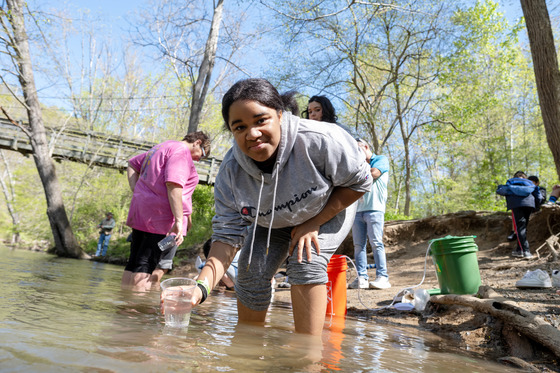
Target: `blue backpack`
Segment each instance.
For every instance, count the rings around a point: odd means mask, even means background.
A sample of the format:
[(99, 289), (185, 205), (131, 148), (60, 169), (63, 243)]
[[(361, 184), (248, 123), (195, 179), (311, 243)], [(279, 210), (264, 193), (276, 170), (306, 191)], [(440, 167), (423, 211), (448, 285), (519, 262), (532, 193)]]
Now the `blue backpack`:
[(537, 186), (531, 181), (527, 179), (521, 178), (512, 178), (507, 181), (505, 185), (499, 185), (496, 191), (497, 194), (504, 196), (509, 196), (513, 195), (521, 197), (526, 197), (528, 196), (537, 190)]

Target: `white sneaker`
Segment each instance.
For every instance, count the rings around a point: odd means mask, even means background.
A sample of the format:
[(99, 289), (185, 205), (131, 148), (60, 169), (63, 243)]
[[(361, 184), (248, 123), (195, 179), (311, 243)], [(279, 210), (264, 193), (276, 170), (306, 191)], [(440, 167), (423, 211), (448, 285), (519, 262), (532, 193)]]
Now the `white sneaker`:
[(366, 278), (361, 277), (357, 277), (353, 282), (348, 285), (348, 289), (367, 289), (368, 287), (368, 282)]
[(560, 270), (553, 270), (552, 273), (551, 277), (552, 281), (552, 286), (555, 287), (560, 288)]
[(278, 283), (277, 288), (291, 288), (291, 284), (290, 284), (287, 282), (283, 281), (283, 282)]
[(547, 272), (538, 269), (534, 271), (529, 271), (524, 275), (522, 279), (516, 282), (515, 286), (519, 288), (548, 288), (552, 287), (551, 281), (550, 277)]
[(378, 277), (373, 281), (369, 282), (369, 288), (380, 289), (386, 289), (391, 287), (391, 285), (387, 277)]

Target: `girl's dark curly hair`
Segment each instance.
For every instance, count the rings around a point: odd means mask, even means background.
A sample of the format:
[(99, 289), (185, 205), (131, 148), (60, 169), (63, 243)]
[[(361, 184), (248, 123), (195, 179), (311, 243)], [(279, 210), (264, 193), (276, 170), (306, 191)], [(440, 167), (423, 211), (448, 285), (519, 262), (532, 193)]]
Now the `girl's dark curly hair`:
[[(317, 95), (311, 97), (308, 102), (308, 104), (312, 102), (316, 102), (320, 104), (322, 109), (322, 117), (321, 121), (325, 122), (336, 123), (338, 120), (335, 110), (330, 100), (325, 96), (321, 96)], [(302, 117), (309, 119), (308, 108), (302, 112)]]

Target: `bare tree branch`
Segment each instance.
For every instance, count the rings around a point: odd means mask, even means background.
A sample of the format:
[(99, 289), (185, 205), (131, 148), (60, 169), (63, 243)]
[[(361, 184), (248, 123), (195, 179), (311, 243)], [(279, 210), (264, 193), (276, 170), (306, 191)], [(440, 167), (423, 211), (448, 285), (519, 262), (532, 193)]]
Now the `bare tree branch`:
[(17, 100), (27, 111), (28, 107), (17, 95), (12, 89), (11, 87), (5, 80), (1, 75), (0, 78), (2, 81), (4, 85), (9, 91), (16, 100)]
[[(422, 12), (416, 11), (392, 4), (373, 2), (353, 0), (348, 1), (346, 6), (342, 7), (342, 8), (327, 14), (307, 18), (297, 17), (280, 11), (276, 8), (269, 5), (263, 0), (259, 0), (260, 4), (269, 9), (293, 21), (312, 22), (336, 16), (350, 9), (355, 5), (376, 6), (380, 8), (386, 8), (381, 11), (397, 10), (405, 12), (415, 13), (429, 15), (429, 13)], [(317, 10), (320, 6), (320, 4), (317, 4), (308, 10), (311, 11)]]
[(10, 123), (19, 128), (31, 139), (32, 139), (32, 134), (25, 126), (21, 125), (12, 119), (10, 115), (7, 112), (1, 105), (0, 108), (0, 109), (5, 116), (10, 122)]

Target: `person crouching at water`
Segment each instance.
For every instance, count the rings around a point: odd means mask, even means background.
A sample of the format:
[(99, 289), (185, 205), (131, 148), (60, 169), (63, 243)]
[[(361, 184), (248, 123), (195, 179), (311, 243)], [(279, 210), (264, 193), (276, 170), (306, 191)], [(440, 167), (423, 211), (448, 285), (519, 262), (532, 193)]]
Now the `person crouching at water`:
[(336, 125), (317, 126), (315, 122), (292, 115), (288, 110), (298, 113), (293, 93), (282, 95), (265, 79), (247, 79), (235, 83), (222, 98), (222, 114), (226, 127), (233, 135), (235, 142), (225, 157), (215, 182), (215, 215), (213, 219), (212, 244), (208, 259), (198, 278), (199, 285), (193, 297), (193, 304), (203, 303), (212, 288), (218, 283), (237, 251), (241, 249), (236, 287), (239, 321), (263, 324), (271, 299), (271, 279), (289, 255), (288, 271), (296, 332), (320, 335), (324, 325), (327, 302), (327, 266), (331, 256), (350, 231), (356, 211), (355, 201), (371, 188), (372, 181), (368, 165), (363, 160), (363, 155), (352, 137)]
[[(167, 141), (157, 145), (147, 152), (130, 159), (127, 173), (129, 184), (133, 194), (126, 224), (133, 229), (130, 256), (122, 277), (121, 287), (138, 291), (145, 291), (158, 284), (164, 273), (170, 270), (177, 246), (181, 244), (191, 225), (192, 195), (199, 179), (194, 163), (210, 154), (210, 142), (207, 135), (200, 131), (187, 134), (182, 141)], [(162, 252), (157, 243), (169, 235), (175, 235), (175, 245)]]

